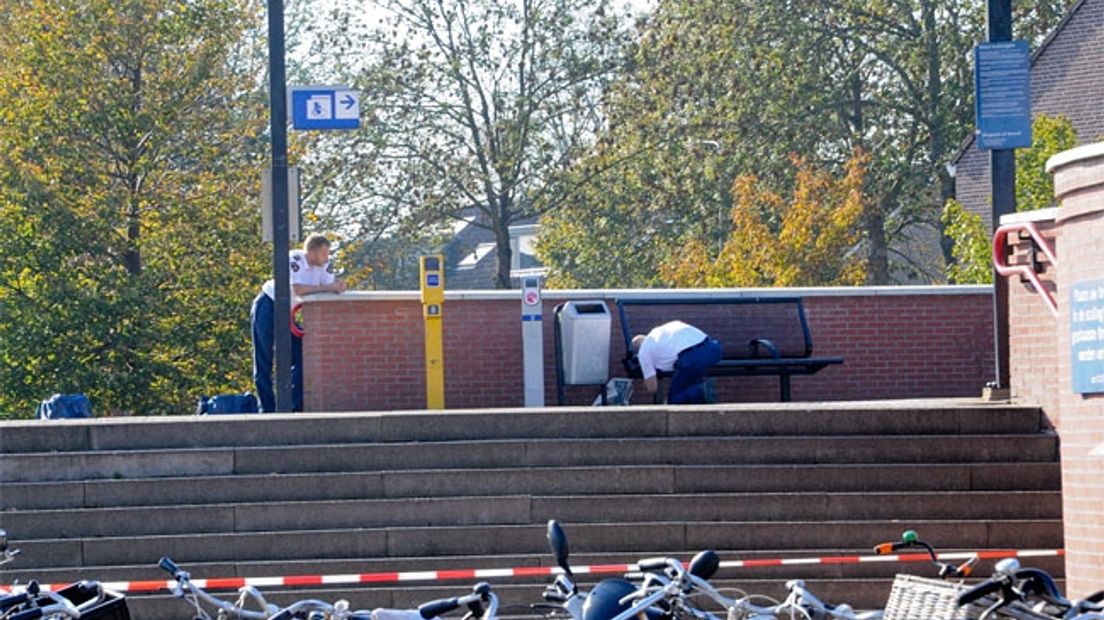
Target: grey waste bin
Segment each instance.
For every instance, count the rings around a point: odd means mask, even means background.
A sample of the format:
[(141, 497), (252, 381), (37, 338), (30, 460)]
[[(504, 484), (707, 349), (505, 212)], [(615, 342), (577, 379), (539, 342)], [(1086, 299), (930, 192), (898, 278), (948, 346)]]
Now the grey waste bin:
[(567, 385), (603, 385), (609, 380), (609, 360), (611, 315), (604, 301), (572, 301), (566, 302), (559, 316), (563, 362), (563, 382)]

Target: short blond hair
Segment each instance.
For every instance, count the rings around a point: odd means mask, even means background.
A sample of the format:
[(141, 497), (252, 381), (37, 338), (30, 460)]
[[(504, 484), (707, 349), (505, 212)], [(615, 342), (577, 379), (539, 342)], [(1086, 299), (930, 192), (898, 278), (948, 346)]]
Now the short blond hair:
[(321, 247), (325, 247), (329, 248), (331, 244), (330, 240), (324, 235), (320, 233), (312, 233), (304, 240), (303, 247), (306, 252), (311, 252)]

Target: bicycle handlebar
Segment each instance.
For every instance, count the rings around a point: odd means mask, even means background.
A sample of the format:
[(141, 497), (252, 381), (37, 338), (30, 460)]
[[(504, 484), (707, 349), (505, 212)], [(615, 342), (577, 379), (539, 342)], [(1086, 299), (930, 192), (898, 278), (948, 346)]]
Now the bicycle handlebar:
[(25, 590), (25, 591), (5, 596), (0, 599), (0, 612), (6, 611), (6, 610), (23, 604), (27, 602), (32, 598), (29, 592)]
[(479, 582), (473, 586), (473, 592), (467, 595), (436, 600), (421, 604), (417, 610), (420, 616), (425, 620), (430, 620), (435, 617), (445, 614), (464, 606), (468, 606), (473, 613), (483, 614), (481, 603), (488, 602), (492, 617), (497, 611), (497, 599), (491, 591), (491, 585), (486, 582)]
[(232, 615), (245, 620), (269, 620), (270, 614), (279, 613), (277, 606), (268, 604), (255, 588), (248, 587), (247, 591), (265, 611), (252, 611), (219, 599), (191, 583), (190, 574), (182, 569), (167, 557), (162, 557), (157, 565), (172, 575), (173, 579), (177, 581), (180, 589), (176, 592), (177, 596), (184, 597), (185, 590), (194, 597)]
[(187, 573), (179, 568), (168, 556), (159, 559), (158, 566), (172, 575), (174, 579), (180, 580), (182, 575), (186, 577)]
[(669, 558), (663, 557), (653, 557), (644, 559), (637, 562), (638, 569), (643, 572), (646, 572), (666, 569), (669, 564)]
[(41, 607), (37, 607), (18, 612), (10, 616), (7, 620), (36, 620), (45, 616), (62, 615), (74, 619), (79, 619), (81, 615), (80, 610), (69, 600), (53, 592), (45, 592), (43, 594), (53, 600), (53, 604)]
[[(1070, 602), (1061, 595), (1052, 577), (1043, 570), (1031, 568), (1023, 568), (1010, 573), (999, 574), (975, 586), (958, 597), (958, 605), (963, 606), (973, 602), (998, 591), (1002, 591), (1002, 599), (1009, 603), (1014, 598), (1021, 598), (1027, 594), (1035, 594), (1050, 602), (1067, 607), (1071, 606)], [(1016, 580), (1022, 580), (1021, 589), (1017, 591), (1014, 586)]]
[(932, 563), (939, 568), (938, 576), (942, 579), (952, 579), (969, 577), (980, 558), (976, 555), (965, 562), (957, 566), (940, 562), (932, 545), (920, 539), (914, 530), (906, 530), (899, 541), (880, 543), (873, 548), (874, 553), (880, 555), (887, 555), (905, 548), (916, 547), (923, 548), (927, 553)]
[(450, 597), (452, 598), (440, 599), (424, 603), (418, 607), (418, 611), (422, 618), (429, 620), (437, 616), (445, 614), (461, 607), (466, 604), (460, 597)]

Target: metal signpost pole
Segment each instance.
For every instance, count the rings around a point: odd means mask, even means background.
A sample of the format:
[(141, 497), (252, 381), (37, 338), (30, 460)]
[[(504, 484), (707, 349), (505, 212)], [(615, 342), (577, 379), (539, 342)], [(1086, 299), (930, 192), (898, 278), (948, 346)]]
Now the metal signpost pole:
[(544, 399), (543, 328), (541, 284), (541, 276), (524, 276), (522, 280), (522, 300), (521, 311), (522, 327), (524, 407), (541, 407), (545, 405)]
[(292, 403), (291, 366), (290, 296), (288, 208), (287, 112), (285, 63), (284, 16), (283, 0), (268, 0), (270, 91), (272, 164), (272, 214), (273, 266), (275, 285), (274, 329), (276, 381), (276, 409), (280, 412), (290, 411)]
[[(990, 161), (992, 204), (992, 231), (999, 227), (1001, 217), (1015, 212), (1015, 169), (1014, 148), (990, 150)], [(994, 345), (996, 382), (999, 389), (1007, 389), (1009, 385), (1009, 365), (1008, 280), (994, 272)], [(987, 41), (1000, 42), (1012, 40), (1012, 21), (1011, 0), (987, 0)]]

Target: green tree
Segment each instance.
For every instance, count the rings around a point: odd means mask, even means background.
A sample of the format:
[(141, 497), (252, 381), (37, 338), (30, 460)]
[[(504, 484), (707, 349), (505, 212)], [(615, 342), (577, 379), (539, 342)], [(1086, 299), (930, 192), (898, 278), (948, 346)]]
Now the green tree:
[[(939, 238), (939, 210), (954, 188), (944, 163), (971, 125), (972, 74), (965, 55), (983, 35), (983, 5), (955, 0), (815, 1), (785, 5), (737, 0), (672, 0), (661, 3), (642, 34), (632, 72), (616, 84), (607, 100), (610, 125), (595, 151), (569, 173), (580, 189), (573, 207), (546, 218), (542, 253), (559, 282), (595, 287), (616, 282), (644, 286), (658, 284), (657, 267), (672, 250), (672, 240), (692, 235), (709, 248), (727, 236), (728, 220), (714, 215), (730, 208), (732, 179), (750, 173), (776, 187), (795, 182), (787, 163), (792, 152), (840, 172), (855, 148), (870, 154), (865, 193), (869, 199), (861, 220), (869, 283), (885, 284), (897, 277), (942, 278), (938, 260), (919, 261), (911, 245)], [(929, 243), (931, 259), (939, 259), (936, 243)], [(632, 249), (619, 257), (618, 244)], [(553, 246), (568, 242), (570, 250)]]
[(553, 183), (554, 173), (567, 167), (591, 145), (602, 124), (596, 100), (621, 66), (625, 21), (611, 10), (608, 0), (483, 0), (479, 2), (442, 2), (438, 0), (388, 0), (380, 3), (391, 12), (387, 25), (374, 30), (367, 43), (374, 60), (358, 81), (363, 84), (372, 128), (380, 137), (371, 150), (374, 166), (367, 198), (393, 221), (402, 220), (407, 228), (436, 230), (443, 222), (460, 218), (473, 207), (482, 213), (496, 239), (498, 267), (494, 285), (508, 288), (511, 252), (508, 226), (536, 215), (535, 201), (554, 210), (565, 190)]
[(979, 215), (965, 210), (961, 204), (952, 199), (946, 203), (941, 218), (946, 235), (954, 242), (951, 249), (952, 260), (948, 261), (946, 268), (947, 282), (959, 284), (991, 284), (993, 275), (992, 254), (990, 239), (990, 231)]
[[(1063, 116), (1051, 117), (1039, 113), (1032, 122), (1033, 141), (1032, 148), (1016, 150), (1016, 198), (1018, 211), (1030, 211), (1054, 206), (1053, 178), (1045, 170), (1045, 163), (1053, 155), (1076, 146), (1077, 140), (1071, 122)], [(944, 208), (942, 219), (947, 237), (952, 241), (952, 258), (947, 264), (947, 279), (956, 283), (992, 283), (991, 232), (979, 215), (968, 212), (957, 201), (949, 200)]]
[(259, 57), (246, 36), (260, 24), (256, 14), (242, 0), (32, 0), (6, 4), (0, 21), (0, 182), (5, 188), (0, 203), (0, 416), (30, 415), (34, 402), (56, 391), (88, 392), (98, 414), (184, 413), (201, 393), (244, 389), (249, 383), (248, 302), (267, 269), (264, 250), (257, 241), (257, 199), (263, 154), (264, 98), (257, 85)]
[(1045, 169), (1047, 160), (1060, 152), (1074, 148), (1077, 144), (1077, 138), (1071, 122), (1064, 116), (1051, 117), (1041, 113), (1034, 117), (1032, 124), (1032, 147), (1027, 149), (1018, 149), (1015, 154), (1016, 164), (1015, 180), (1016, 186), (1016, 211), (1030, 211), (1055, 206), (1053, 178)]

